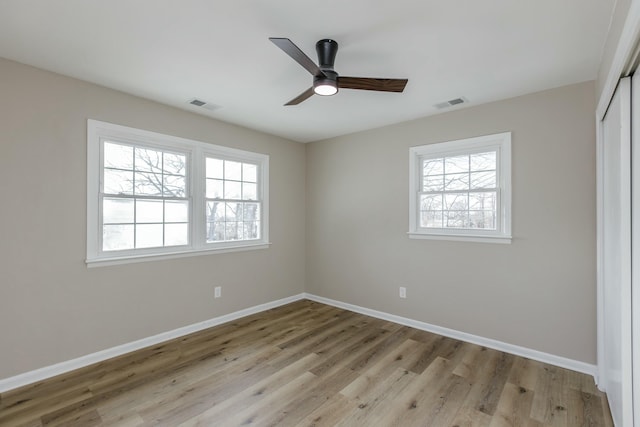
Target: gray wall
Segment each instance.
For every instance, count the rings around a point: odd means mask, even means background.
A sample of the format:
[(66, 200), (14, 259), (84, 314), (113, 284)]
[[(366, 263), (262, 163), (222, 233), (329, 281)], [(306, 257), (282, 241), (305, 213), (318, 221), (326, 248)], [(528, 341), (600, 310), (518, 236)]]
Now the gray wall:
[[(3, 197), (0, 218), (0, 379), (266, 302), (297, 294), (304, 290), (305, 269), (305, 146), (83, 82), (0, 59), (0, 193)], [(267, 249), (88, 269), (84, 263), (86, 249), (86, 122), (88, 118), (264, 153), (270, 154), (271, 247)], [(213, 287), (223, 285), (223, 299), (213, 300)]]
[[(307, 150), (307, 291), (322, 296), (590, 363), (596, 362), (595, 263), (596, 259), (594, 83), (590, 82), (533, 94), (360, 133), (309, 144)], [(408, 239), (408, 179), (409, 147), (419, 145), (495, 133), (512, 131), (513, 240), (511, 245)], [(408, 299), (398, 298), (398, 286), (407, 286)]]
[[(0, 188), (3, 199), (0, 227), (0, 379), (305, 291), (323, 296), (587, 362), (595, 363), (595, 223), (594, 82), (571, 86), (306, 145), (295, 143), (5, 60), (0, 60)], [(86, 268), (86, 118), (270, 154), (271, 248), (262, 250), (95, 268)], [(505, 245), (408, 239), (408, 147), (505, 131), (513, 131), (513, 244)], [(213, 286), (223, 285), (223, 299), (213, 300)], [(408, 287), (408, 300), (397, 298), (398, 286)]]

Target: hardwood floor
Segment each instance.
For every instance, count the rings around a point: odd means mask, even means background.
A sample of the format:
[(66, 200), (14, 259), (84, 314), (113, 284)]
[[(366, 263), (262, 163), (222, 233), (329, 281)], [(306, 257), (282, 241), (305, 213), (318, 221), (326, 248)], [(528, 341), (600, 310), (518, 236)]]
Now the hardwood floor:
[(604, 395), (596, 389), (592, 378), (586, 375), (347, 311), (305, 300), (264, 312), (91, 366), (38, 383), (0, 394), (0, 426), (234, 426), (238, 425), (287, 426), (613, 426)]

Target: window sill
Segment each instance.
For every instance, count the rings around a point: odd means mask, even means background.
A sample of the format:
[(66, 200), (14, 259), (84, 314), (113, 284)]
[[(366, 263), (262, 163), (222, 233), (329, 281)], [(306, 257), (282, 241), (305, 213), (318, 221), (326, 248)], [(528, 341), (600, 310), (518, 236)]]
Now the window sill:
[(253, 250), (266, 249), (272, 244), (262, 242), (254, 244), (246, 244), (235, 246), (229, 246), (213, 249), (191, 250), (185, 251), (151, 254), (138, 255), (114, 256), (86, 259), (86, 263), (88, 268), (134, 263), (174, 259), (197, 256), (246, 251)]
[(408, 232), (409, 238), (414, 239), (441, 240), (471, 242), (488, 243), (511, 244), (512, 236), (483, 236), (463, 234), (448, 234), (426, 233)]

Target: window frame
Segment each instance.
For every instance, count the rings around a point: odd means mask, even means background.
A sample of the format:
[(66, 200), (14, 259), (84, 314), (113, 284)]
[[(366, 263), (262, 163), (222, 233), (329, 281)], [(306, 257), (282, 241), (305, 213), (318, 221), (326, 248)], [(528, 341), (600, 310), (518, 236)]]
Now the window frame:
[[(164, 134), (88, 119), (87, 124), (87, 250), (85, 262), (89, 267), (185, 257), (218, 253), (269, 248), (269, 155), (257, 153)], [(102, 201), (105, 196), (101, 192), (104, 169), (104, 141), (144, 147), (171, 152), (178, 152), (186, 154), (187, 170), (186, 184), (187, 192), (186, 199), (190, 201), (188, 245), (178, 246), (132, 249), (116, 251), (102, 251)], [(206, 198), (205, 160), (207, 156), (257, 164), (258, 200), (261, 206), (260, 231), (260, 239), (217, 242), (206, 242), (206, 218), (205, 214)]]
[[(265, 213), (264, 193), (267, 190), (261, 185), (263, 164), (254, 159), (247, 157), (240, 157), (225, 150), (205, 149), (203, 152), (202, 162), (203, 178), (202, 183), (203, 183), (201, 211), (203, 214), (204, 227), (203, 232), (200, 237), (203, 239), (202, 243), (205, 247), (226, 246), (234, 246), (239, 242), (253, 242), (263, 240), (264, 226), (265, 225), (261, 224), (260, 234), (262, 238), (250, 240), (215, 242), (206, 242), (206, 216), (205, 214), (207, 201), (212, 200), (206, 196), (206, 158), (213, 158), (228, 161), (257, 164), (257, 201), (243, 199), (236, 201), (229, 201), (232, 203), (236, 202), (243, 203), (247, 202), (252, 203), (256, 202), (260, 204), (261, 218), (264, 218)], [(220, 199), (220, 202), (227, 203), (227, 199)], [(258, 220), (262, 223), (263, 219)]]
[[(501, 243), (511, 243), (511, 131), (502, 133), (410, 147), (409, 224), (409, 237), (413, 239), (427, 239)], [(491, 150), (497, 152), (496, 159), (496, 171), (497, 175), (496, 190), (496, 230), (477, 229), (435, 228), (420, 227), (420, 195), (422, 191), (422, 170), (421, 163), (424, 159), (445, 157), (485, 152)]]
[[(117, 198), (139, 200), (145, 200), (162, 199), (163, 201), (170, 200), (185, 200), (189, 202), (188, 230), (188, 245), (154, 247), (148, 248), (138, 248), (122, 250), (106, 251), (102, 251), (103, 243), (103, 236), (99, 231), (97, 235), (98, 253), (108, 257), (112, 254), (117, 254), (118, 257), (145, 255), (169, 252), (174, 252), (191, 245), (192, 238), (193, 210), (193, 201), (192, 192), (193, 178), (191, 162), (192, 152), (185, 149), (174, 146), (170, 147), (152, 142), (133, 142), (119, 138), (112, 137), (101, 139), (99, 143), (100, 156), (99, 160), (100, 175), (98, 189), (98, 226), (104, 225), (102, 217), (104, 198)], [(148, 149), (162, 151), (163, 153), (180, 154), (185, 155), (186, 165), (185, 185), (186, 189), (186, 193), (184, 198), (175, 198), (160, 196), (143, 195), (137, 194), (123, 195), (114, 195), (100, 192), (104, 178), (104, 172), (106, 168), (104, 166), (104, 142), (107, 142), (129, 146), (133, 148), (140, 147)], [(134, 227), (139, 223), (134, 222)], [(137, 171), (132, 170), (133, 174)]]

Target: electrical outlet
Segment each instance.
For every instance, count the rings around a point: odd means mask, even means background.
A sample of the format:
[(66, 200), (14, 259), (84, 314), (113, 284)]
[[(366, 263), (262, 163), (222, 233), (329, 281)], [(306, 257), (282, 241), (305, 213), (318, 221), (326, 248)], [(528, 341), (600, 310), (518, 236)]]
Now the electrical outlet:
[(214, 289), (214, 298), (220, 298), (221, 296), (221, 286), (216, 286)]
[(406, 287), (399, 287), (399, 297), (402, 298), (406, 298)]

